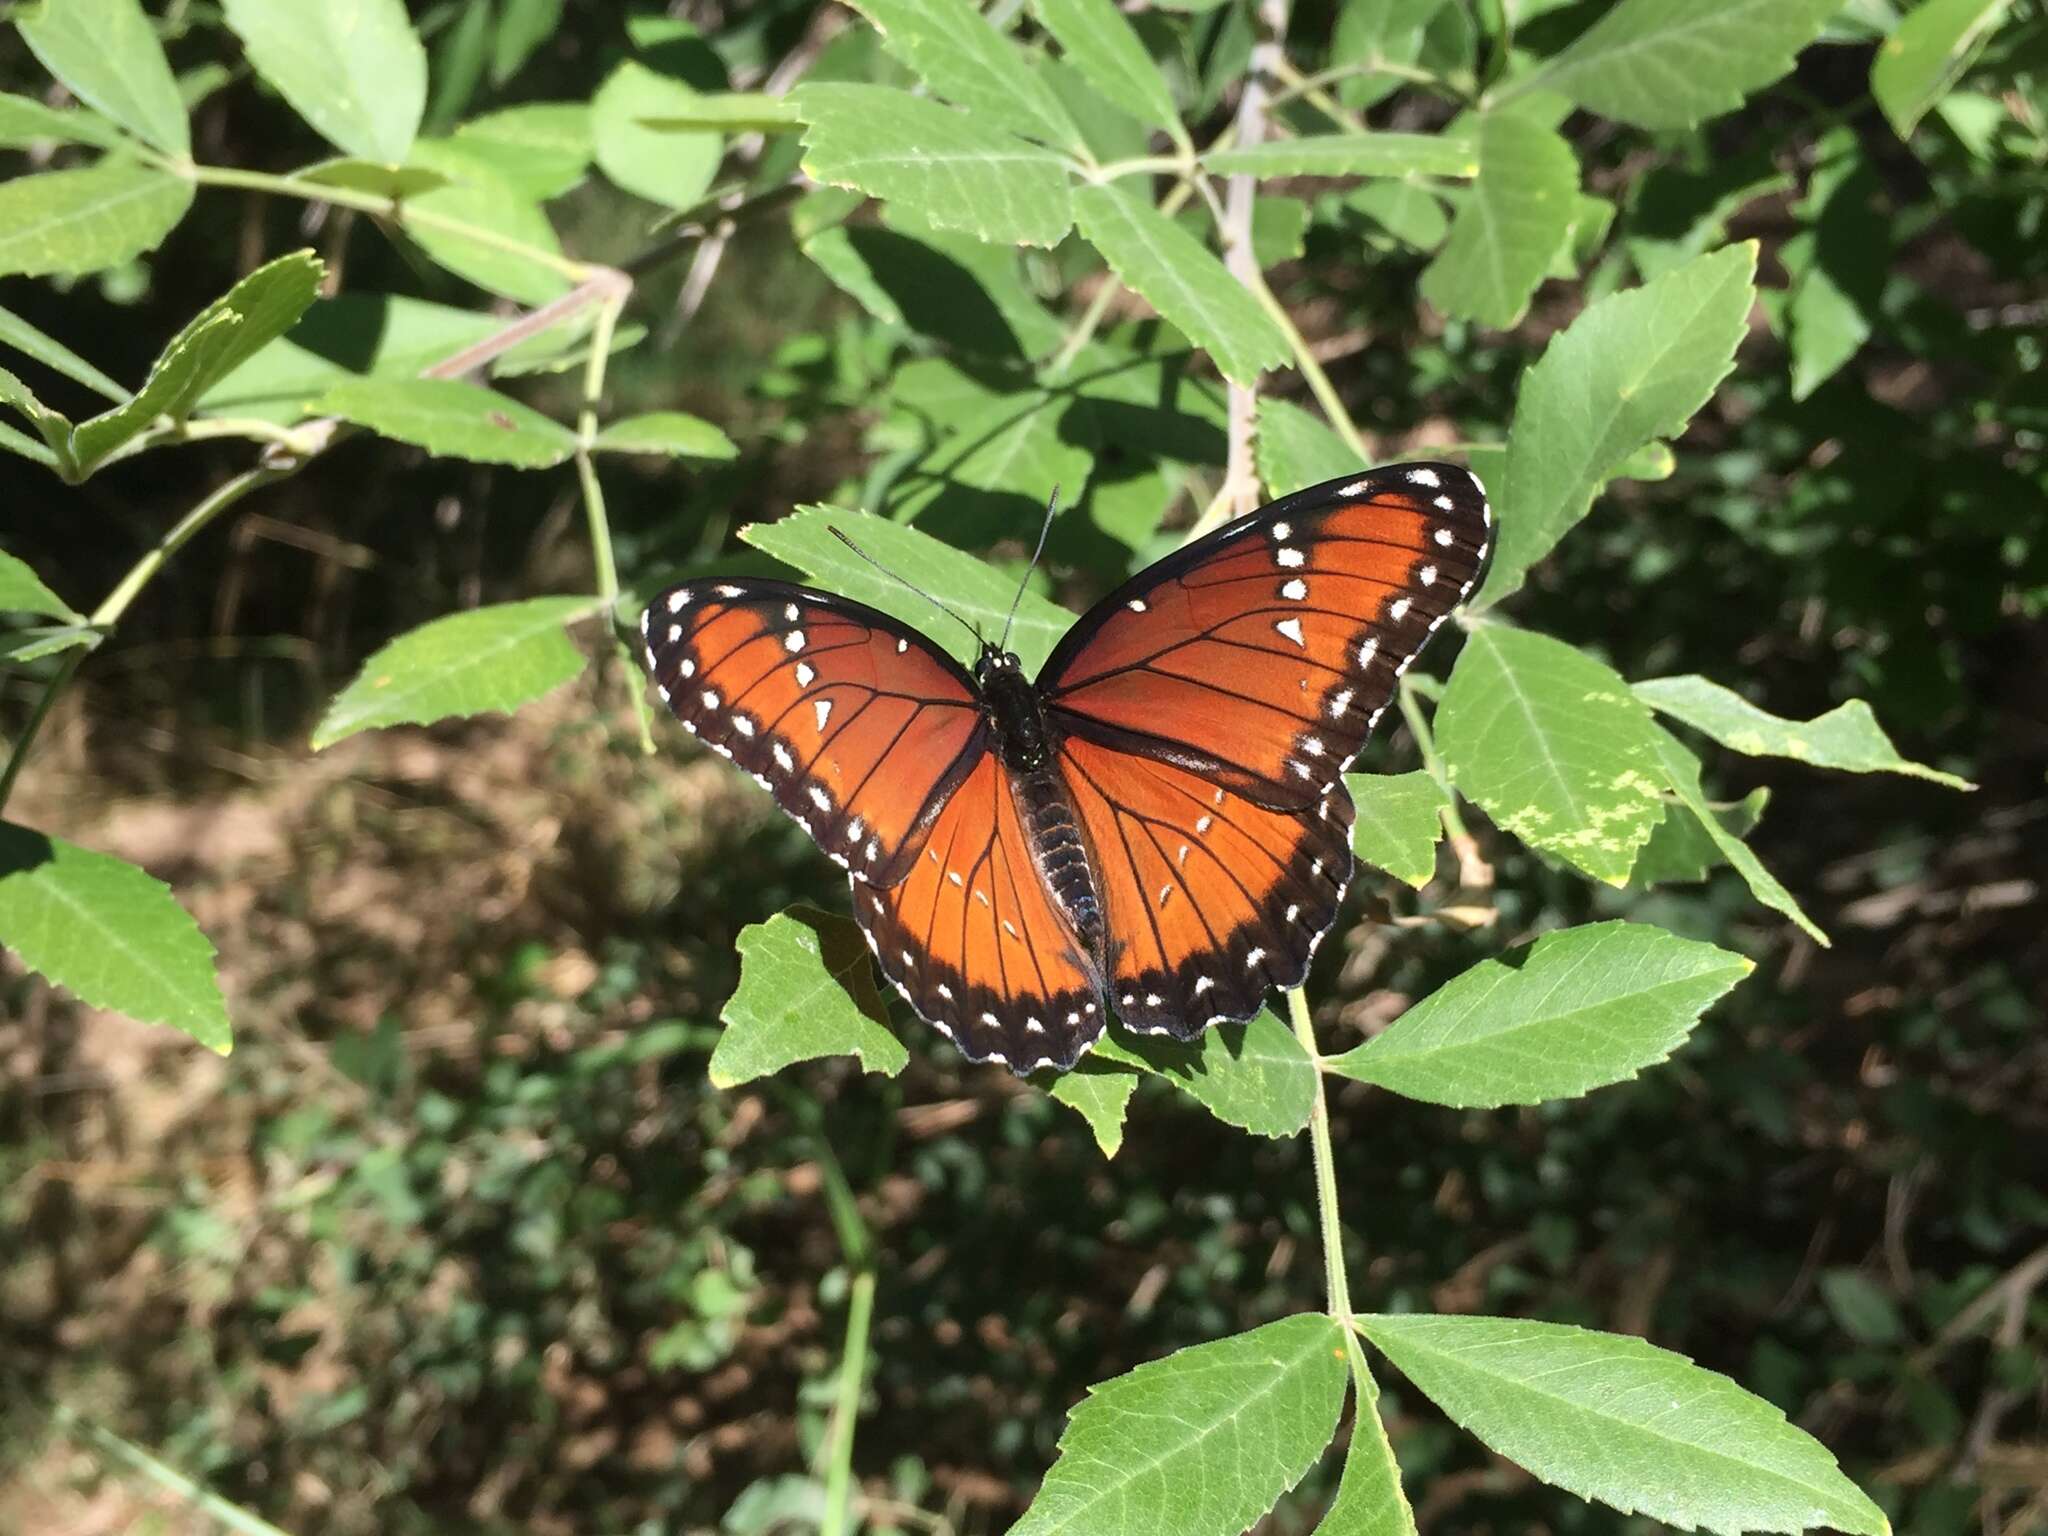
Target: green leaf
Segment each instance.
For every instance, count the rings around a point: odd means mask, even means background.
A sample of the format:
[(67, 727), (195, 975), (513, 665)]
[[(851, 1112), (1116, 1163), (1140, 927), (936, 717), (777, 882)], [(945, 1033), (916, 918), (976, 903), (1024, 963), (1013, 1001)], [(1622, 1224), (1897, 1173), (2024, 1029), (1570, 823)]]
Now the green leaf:
[(1489, 1447), (1544, 1480), (1581, 1496), (1683, 1528), (1724, 1532), (1798, 1532), (1817, 1526), (1869, 1536), (1890, 1536), (1884, 1516), (1838, 1469), (1828, 1451), (1770, 1404), (1681, 1356), (1635, 1339), (1542, 1322), (1467, 1316), (1360, 1316), (1358, 1326), (1416, 1386)]
[(494, 85), (501, 86), (516, 76), (538, 48), (557, 33), (563, 15), (565, 0), (504, 0), (501, 17), (493, 39), (490, 78)]
[(582, 183), (594, 154), (592, 107), (581, 102), (534, 102), (474, 117), (455, 128), (454, 143), (484, 155), (502, 176), (527, 198), (543, 201), (562, 195)]
[(19, 440), (17, 447), (24, 455), (58, 468), (66, 478), (76, 478), (71, 451), (71, 424), (63, 415), (44, 406), (20, 379), (4, 369), (0, 369), (0, 402), (17, 410), (33, 424), (44, 439), (44, 445), (38, 445), (9, 428), (8, 432)]
[(116, 403), (129, 399), (129, 392), (95, 366), (76, 354), (63, 344), (4, 307), (0, 307), (0, 344), (12, 347)]
[(1046, 1090), (1053, 1099), (1073, 1109), (1083, 1117), (1105, 1158), (1113, 1158), (1120, 1149), (1124, 1136), (1126, 1109), (1141, 1076), (1137, 1071), (1089, 1055), (1072, 1071), (1057, 1075)]
[[(1374, 1400), (1356, 1403), (1354, 1422), (1336, 1495), (1312, 1536), (1417, 1536), (1415, 1518), (1400, 1483), (1400, 1472)], [(1353, 1369), (1363, 1385), (1371, 1385), (1361, 1358)], [(1345, 1341), (1352, 1350), (1360, 1349), (1355, 1337)]]
[(179, 158), (190, 153), (189, 127), (184, 103), (155, 30), (137, 0), (45, 0), (44, 4), (16, 15), (20, 33), (40, 62), (80, 100), (165, 153)]
[(1518, 589), (1526, 573), (1586, 514), (1599, 487), (1648, 441), (1676, 436), (1729, 370), (1753, 300), (1754, 246), (1745, 242), (1694, 260), (1634, 289), (1595, 301), (1549, 343), (1542, 358), (1524, 374), (1510, 439), (1507, 470), (1501, 490), (1500, 543), (1474, 610), (1482, 611)]
[(143, 1022), (173, 1026), (223, 1056), (231, 1049), (231, 1031), (215, 971), (213, 947), (166, 886), (131, 863), (0, 821), (0, 941), (30, 967), (92, 1007), (113, 1010)]
[(599, 451), (660, 455), (668, 457), (725, 461), (737, 457), (738, 449), (719, 427), (680, 411), (658, 411), (615, 420), (602, 428), (590, 446)]
[[(927, 633), (936, 645), (967, 661), (975, 655), (975, 641), (903, 583), (944, 595), (945, 604), (990, 637), (1000, 633), (1018, 584), (1014, 578), (916, 529), (863, 513), (824, 506), (807, 506), (772, 523), (751, 525), (740, 531), (744, 541), (795, 568), (816, 584), (887, 612)], [(1034, 673), (1073, 620), (1073, 613), (1026, 589), (1019, 604), (1009, 643), (1028, 673)], [(831, 535), (833, 525), (845, 531), (868, 553), (903, 580), (882, 574)]]
[[(1701, 882), (1726, 862), (1713, 836), (1688, 806), (1674, 802), (1639, 854), (1631, 873), (1631, 884), (1640, 887)], [(1711, 808), (1720, 829), (1728, 836), (1741, 840), (1758, 824), (1770, 797), (1769, 789), (1759, 787), (1739, 802)]]
[(1034, 0), (1033, 8), (1043, 26), (1057, 40), (1067, 60), (1109, 100), (1154, 128), (1164, 129), (1178, 139), (1185, 137), (1180, 115), (1166, 81), (1131, 24), (1110, 0)]
[(435, 379), (365, 380), (338, 383), (319, 401), (319, 412), (335, 415), (394, 440), (411, 443), (437, 456), (526, 468), (546, 468), (566, 461), (576, 450), (576, 436), (570, 429), (502, 394), (465, 381)]
[(596, 94), (591, 107), (591, 128), (595, 159), (608, 178), (626, 190), (673, 209), (688, 209), (701, 201), (711, 185), (724, 154), (724, 141), (718, 133), (681, 133), (646, 126), (642, 119), (671, 117), (691, 109), (698, 96), (687, 84), (629, 58), (616, 68)]
[(1547, 934), (1506, 961), (1489, 959), (1467, 970), (1408, 1011), (1376, 1038), (1324, 1064), (1328, 1070), (1423, 1101), (1459, 1108), (1536, 1104), (1632, 1079), (1645, 1067), (1664, 1060), (1689, 1035), (1704, 1010), (1755, 969), (1752, 962), (1738, 955), (1643, 924), (1610, 921)]
[(564, 626), (599, 610), (599, 600), (583, 595), (531, 599), (457, 612), (429, 622), (387, 643), (368, 659), (358, 677), (338, 695), (313, 733), (311, 744), (316, 751), (363, 730), (401, 724), (425, 724), (453, 716), (512, 711), (580, 674), (586, 657), (564, 632)]
[(1878, 1346), (1896, 1345), (1903, 1339), (1905, 1331), (1893, 1298), (1867, 1275), (1855, 1269), (1833, 1268), (1823, 1272), (1819, 1279), (1819, 1289), (1829, 1311), (1842, 1329), (1860, 1343)]
[(1079, 130), (1049, 87), (1028, 68), (1019, 47), (990, 24), (969, 0), (849, 0), (883, 35), (884, 44), (938, 95), (972, 112), (976, 120), (1074, 152), (1085, 150)]
[(1056, 1461), (1012, 1536), (1238, 1536), (1270, 1510), (1322, 1455), (1334, 1432), (1346, 1392), (1345, 1342), (1335, 1321), (1318, 1313), (1285, 1318), (1240, 1335), (1194, 1346), (1095, 1386), (1072, 1413)]
[(413, 147), (426, 102), (427, 59), (401, 0), (327, 0), (310, 7), (297, 0), (223, 0), (226, 23), (241, 39), (254, 68), (310, 126), (347, 155), (392, 164), (404, 161)]
[(1082, 232), (1126, 284), (1153, 304), (1160, 314), (1211, 355), (1224, 376), (1248, 387), (1263, 370), (1285, 364), (1292, 355), (1288, 339), (1277, 323), (1239, 283), (1212, 252), (1150, 204), (1117, 185), (1087, 185), (1073, 192), (1073, 209)]
[(368, 376), (406, 379), (499, 329), (503, 322), (490, 315), (409, 298), (357, 292), (316, 301), (297, 325), (207, 391), (199, 403), (202, 410), (291, 422), (310, 414), (322, 394), (338, 382)]
[(1479, 170), (1454, 216), (1446, 241), (1421, 276), (1421, 295), (1441, 313), (1503, 329), (1519, 321), (1536, 287), (1571, 234), (1577, 207), (1579, 168), (1569, 144), (1550, 127), (1526, 114), (1493, 112), (1481, 117), (1477, 139)]
[(44, 443), (39, 443), (0, 420), (0, 448), (52, 469), (58, 469), (60, 465), (59, 455)]
[(408, 199), (450, 184), (449, 176), (422, 166), (398, 165), (349, 157), (334, 157), (302, 168), (294, 173), (297, 180), (401, 200)]
[(104, 631), (87, 623), (63, 626), (33, 626), (19, 631), (0, 647), (0, 659), (22, 664), (80, 646), (94, 649), (104, 637)]
[(707, 132), (725, 134), (782, 132), (802, 127), (802, 120), (787, 97), (754, 92), (697, 93), (692, 101), (676, 110), (642, 117), (644, 127), (664, 132)]
[(142, 389), (131, 400), (77, 426), (74, 436), (74, 456), (85, 473), (116, 449), (162, 417), (183, 420), (204, 393), (297, 323), (316, 298), (325, 267), (309, 250), (278, 257), (256, 269), (197, 316), (163, 349)]
[(400, 209), (399, 220), (410, 236), (436, 263), (491, 292), (532, 305), (548, 303), (571, 287), (562, 270), (541, 260), (453, 231), (448, 223), (476, 226), (493, 236), (552, 255), (560, 255), (559, 239), (541, 208), (496, 166), (494, 147), (488, 140), (425, 140), (413, 146), (411, 163), (445, 175), (451, 184), (411, 197)]
[(1147, 1069), (1171, 1081), (1225, 1123), (1264, 1137), (1283, 1138), (1298, 1134), (1308, 1123), (1315, 1091), (1315, 1066), (1289, 1029), (1269, 1010), (1264, 1010), (1246, 1024), (1219, 1024), (1204, 1031), (1194, 1043), (1120, 1031), (1099, 1041), (1094, 1054), (1104, 1060)]
[(0, 550), (0, 613), (29, 613), (82, 622), (83, 617), (54, 593), (28, 564), (4, 550)]
[(1640, 681), (1633, 685), (1635, 693), (1654, 709), (1701, 731), (1720, 743), (1746, 755), (1786, 757), (1815, 766), (1855, 772), (1889, 772), (1921, 778), (1959, 790), (1974, 789), (1970, 781), (1900, 757), (1864, 700), (1852, 700), (1808, 721), (1787, 720), (1757, 708), (1729, 689), (1696, 674)]
[(182, 416), (191, 406), (206, 378), (225, 371), (215, 367), (230, 351), (243, 320), (231, 311), (206, 311), (174, 339), (156, 361), (142, 389), (129, 401), (76, 426), (71, 450), (80, 476), (89, 475), (110, 452), (142, 432), (160, 416)]
[(1266, 141), (1251, 147), (1211, 151), (1202, 157), (1202, 164), (1214, 174), (1248, 174), (1260, 177), (1301, 176), (1350, 176), (1401, 177), (1413, 174), (1465, 178), (1481, 174), (1480, 147), (1470, 140), (1449, 135), (1373, 132), (1319, 135)]
[(1331, 479), (1361, 471), (1365, 467), (1340, 436), (1317, 415), (1298, 404), (1269, 395), (1257, 401), (1256, 464), (1270, 499)]
[(1559, 91), (1589, 111), (1647, 128), (1679, 128), (1739, 107), (1747, 97), (1791, 71), (1796, 53), (1814, 39), (1843, 0), (1622, 0), (1547, 64), (1517, 84), (1514, 95), (1533, 90)]
[(1955, 86), (1984, 42), (2003, 20), (2009, 8), (2009, 0), (1923, 0), (1879, 46), (1871, 71), (1871, 92), (1901, 139), (1909, 138), (1922, 116)]
[(1429, 253), (1439, 249), (1449, 233), (1449, 221), (1436, 194), (1427, 187), (1411, 182), (1369, 182), (1344, 194), (1338, 206), (1369, 219), (1396, 240), (1418, 252)]
[[(1094, 457), (1065, 425), (1067, 402), (1063, 396), (1031, 391), (993, 397), (938, 424), (930, 453), (918, 462), (909, 491), (890, 504), (891, 516), (912, 521), (950, 543), (984, 546), (1008, 530), (1003, 521), (1019, 511), (1032, 518), (1042, 513), (1045, 498), (1057, 487), (1070, 506), (1082, 497)], [(899, 397), (904, 393), (907, 369), (898, 375)], [(987, 492), (981, 499), (967, 493)]]
[(1438, 746), (1457, 789), (1478, 804), (1502, 829), (1611, 885), (1625, 882), (1637, 851), (1665, 813), (1655, 726), (1647, 710), (1612, 669), (1575, 648), (1539, 634), (1488, 623), (1468, 634), (1434, 721)]
[(192, 201), (193, 184), (131, 160), (110, 158), (90, 167), (17, 177), (0, 184), (0, 276), (90, 272), (117, 265), (155, 247), (177, 224)]
[(1829, 939), (1747, 846), (1725, 828), (1709, 806), (1701, 786), (1699, 759), (1668, 732), (1652, 725), (1652, 740), (1658, 754), (1662, 776), (1730, 864), (1741, 874), (1754, 896), (1763, 904), (1789, 918), (1820, 945), (1829, 946)]
[(1059, 155), (982, 124), (941, 104), (880, 86), (811, 83), (792, 94), (806, 123), (803, 168), (814, 180), (905, 203), (920, 221), (937, 227), (962, 230), (994, 243), (1053, 246), (1073, 224), (1066, 164)]
[(21, 148), (44, 142), (81, 143), (103, 148), (116, 148), (124, 141), (112, 124), (91, 111), (55, 109), (29, 97), (0, 92), (0, 147)]
[(1821, 136), (1813, 147), (1814, 163), (1807, 196), (1794, 210), (1808, 225), (1782, 244), (1778, 256), (1790, 279), (1781, 322), (1792, 357), (1792, 396), (1803, 400), (1853, 358), (1878, 324), (1883, 289), (1891, 273), (1894, 237), (1891, 222), (1881, 210), (1883, 187), (1854, 129), (1843, 125)]
[(1361, 860), (1420, 890), (1435, 876), (1437, 845), (1443, 833), (1441, 814), (1446, 802), (1441, 788), (1427, 771), (1418, 770), (1396, 775), (1348, 775), (1345, 780), (1358, 810), (1352, 834), (1353, 850)]
[(887, 1013), (875, 982), (869, 953), (854, 922), (799, 904), (772, 918), (743, 928), (736, 943), (742, 961), (739, 986), (720, 1014), (727, 1027), (718, 1040), (708, 1068), (712, 1085), (727, 1090), (810, 1059), (835, 1055), (856, 1056), (863, 1071), (895, 1076), (908, 1063), (908, 1052), (887, 1026)]

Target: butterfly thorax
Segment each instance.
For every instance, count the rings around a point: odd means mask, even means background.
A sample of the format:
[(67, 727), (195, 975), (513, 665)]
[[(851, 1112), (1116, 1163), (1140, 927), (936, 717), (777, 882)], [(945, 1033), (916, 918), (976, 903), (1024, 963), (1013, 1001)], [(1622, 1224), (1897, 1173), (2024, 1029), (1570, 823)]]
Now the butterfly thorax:
[(1072, 929), (1091, 958), (1100, 959), (1104, 937), (1104, 923), (1098, 888), (1088, 849), (1065, 784), (1054, 763), (1057, 742), (1035, 687), (1024, 677), (1018, 657), (985, 643), (974, 674), (996, 740), (996, 751), (1007, 769), (1012, 793), (1027, 834), (1033, 861)]

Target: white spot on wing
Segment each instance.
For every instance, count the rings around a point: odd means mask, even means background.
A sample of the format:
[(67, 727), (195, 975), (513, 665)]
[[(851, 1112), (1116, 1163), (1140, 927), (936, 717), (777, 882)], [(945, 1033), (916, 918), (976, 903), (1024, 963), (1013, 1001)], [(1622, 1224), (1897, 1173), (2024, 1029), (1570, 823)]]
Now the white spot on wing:
[(1274, 629), (1298, 646), (1306, 646), (1301, 622), (1297, 617), (1275, 622)]
[(795, 765), (793, 757), (782, 742), (776, 741), (771, 748), (774, 761), (785, 772), (794, 771)]
[(1283, 543), (1291, 537), (1292, 532), (1291, 525), (1285, 522), (1278, 522), (1271, 528), (1271, 535), (1276, 542)]
[(1434, 498), (1434, 503), (1440, 510), (1451, 511), (1455, 509), (1455, 502), (1449, 495), (1440, 495)]
[(830, 812), (834, 806), (829, 794), (822, 788), (814, 784), (808, 787), (808, 795), (812, 803), (821, 811)]
[(1406, 596), (1396, 600), (1389, 609), (1389, 616), (1392, 621), (1398, 622), (1404, 619), (1412, 606), (1411, 601)]
[(679, 625), (671, 625), (668, 632), (668, 639), (671, 644), (681, 641), (684, 629)]
[(690, 594), (685, 590), (680, 590), (671, 594), (668, 601), (669, 611), (673, 614), (680, 613), (690, 600)]
[(1127, 605), (1130, 611), (1138, 613), (1147, 612), (1147, 603), (1142, 599), (1135, 598), (1130, 600)]
[(1438, 488), (1442, 482), (1434, 470), (1427, 468), (1417, 468), (1409, 471), (1407, 477), (1411, 483), (1433, 489)]
[(1304, 600), (1308, 594), (1308, 586), (1304, 579), (1294, 578), (1283, 584), (1280, 590), (1282, 596), (1287, 599), (1297, 601)]
[(795, 668), (795, 674), (801, 687), (807, 687), (815, 680), (816, 674), (814, 669), (806, 662), (798, 662)]
[(1214, 978), (1205, 975), (1197, 979), (1193, 986), (1193, 992), (1195, 996), (1200, 996), (1215, 986)]
[(800, 610), (797, 604), (792, 602), (785, 606), (785, 619), (793, 624), (800, 618)]
[(1320, 757), (1325, 753), (1325, 745), (1320, 737), (1313, 735), (1308, 735), (1303, 738), (1301, 745), (1304, 752), (1311, 756)]
[(1425, 587), (1433, 585), (1438, 577), (1438, 567), (1432, 563), (1422, 567), (1418, 575), (1418, 579), (1421, 585)]
[(749, 717), (743, 714), (737, 714), (734, 718), (734, 727), (743, 737), (752, 738), (756, 732), (755, 722)]
[(1448, 528), (1440, 528), (1434, 534), (1434, 541), (1441, 547), (1450, 547), (1454, 541), (1453, 531)]
[(706, 689), (701, 696), (703, 706), (708, 710), (715, 710), (720, 707), (721, 701), (720, 695), (714, 690)]
[(1369, 667), (1377, 652), (1379, 643), (1376, 637), (1369, 636), (1360, 645), (1357, 654), (1360, 667)]
[(793, 629), (786, 634), (784, 642), (785, 648), (792, 653), (801, 652), (806, 644), (806, 637), (802, 629)]
[(679, 664), (679, 674), (681, 678), (687, 679), (693, 676), (696, 670), (696, 665), (694, 661), (685, 657)]
[(1354, 695), (1354, 689), (1346, 688), (1333, 695), (1328, 708), (1329, 715), (1333, 718), (1339, 718), (1344, 715)]
[(957, 871), (947, 871), (946, 877), (954, 886), (964, 888), (964, 881)]
[(1203, 814), (1196, 822), (1195, 830), (1198, 835), (1206, 833), (1212, 823), (1213, 818), (1207, 814)]
[(1279, 565), (1289, 568), (1298, 568), (1304, 564), (1305, 556), (1301, 550), (1293, 547), (1283, 546), (1276, 551), (1276, 559)]
[(729, 598), (736, 598), (743, 595), (743, 589), (734, 585), (721, 585), (715, 589), (720, 595)]
[(814, 701), (817, 729), (821, 732), (825, 729), (832, 707), (832, 701), (828, 699), (819, 699)]
[(1247, 970), (1255, 970), (1265, 956), (1265, 951), (1260, 947), (1255, 947), (1246, 953), (1245, 962)]

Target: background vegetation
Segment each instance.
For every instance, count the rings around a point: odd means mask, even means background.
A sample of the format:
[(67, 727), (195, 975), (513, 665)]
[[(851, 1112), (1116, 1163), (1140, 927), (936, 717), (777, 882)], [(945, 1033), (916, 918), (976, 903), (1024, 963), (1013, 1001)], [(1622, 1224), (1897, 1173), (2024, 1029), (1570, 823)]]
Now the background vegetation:
[[(0, 1531), (203, 1529), (236, 1509), (294, 1531), (809, 1529), (850, 1301), (872, 1284), (871, 1356), (855, 1461), (873, 1529), (1001, 1530), (1024, 1508), (1086, 1388), (1163, 1354), (1323, 1305), (1308, 1145), (1236, 1131), (1162, 1078), (1137, 1082), (1114, 1157), (1071, 1109), (896, 1019), (909, 1063), (888, 1077), (836, 1056), (722, 1089), (708, 1068), (748, 927), (801, 900), (842, 911), (841, 877), (742, 780), (659, 727), (647, 758), (637, 675), (589, 616), (681, 572), (803, 565), (801, 503), (864, 507), (1015, 572), (1051, 484), (1067, 487), (1045, 594), (1073, 608), (1256, 492), (1226, 378), (1262, 381), (1254, 463), (1263, 487), (1470, 444), (1509, 525), (1501, 449), (1545, 347), (1591, 304), (1755, 245), (1759, 293), (1727, 375), (1678, 440), (1632, 456), (1584, 526), (1530, 568), (1511, 615), (1641, 678), (1705, 673), (1794, 721), (1867, 699), (1907, 759), (1975, 782), (1832, 773), (1692, 737), (1723, 815), (1789, 895), (1773, 912), (1698, 824), (1677, 818), (1600, 886), (1468, 806), (1416, 892), (1369, 872), (1310, 989), (1325, 1050), (1362, 1042), (1470, 965), (1551, 930), (1625, 916), (1738, 951), (1758, 966), (1664, 1067), (1559, 1105), (1454, 1111), (1333, 1079), (1330, 1109), (1359, 1309), (1521, 1315), (1642, 1335), (1735, 1378), (1820, 1438), (1903, 1531), (2048, 1528), (2048, 1046), (2045, 383), (2048, 20), (2038, 2), (1728, 6), (1439, 0), (1136, 6), (1130, 18), (1170, 93), (1171, 128), (1074, 67), (1053, 6), (991, 5), (1039, 88), (982, 96), (908, 43), (919, 6), (810, 4), (625, 8), (567, 0), (469, 0), (411, 8), (420, 43), (277, 25), (257, 0), (151, 7), (173, 92), (92, 83), (133, 7), (63, 0), (0, 31), (0, 434), (5, 577), (10, 822), (140, 866), (169, 885), (213, 946), (228, 1010), (177, 1019), (234, 1055), (75, 1001), (10, 955), (0, 967)], [(1188, 312), (1172, 327), (1103, 272), (1104, 229), (934, 230), (926, 219), (982, 216), (972, 184), (921, 199), (830, 168), (832, 100), (795, 85), (927, 87), (995, 135), (1053, 111), (1084, 143), (1203, 241), (1240, 216), (1292, 337)], [(1490, 1455), (1391, 1371), (1380, 1404), (1422, 1529), (1606, 1530), (1632, 1523)], [(528, 615), (499, 713), (389, 732), (366, 660), (428, 620), (593, 589)], [(1188, 180), (1187, 147), (1226, 153), (1251, 93), (1277, 147), (1311, 134), (1415, 135), (1388, 175), (1284, 156)], [(1717, 13), (1748, 70), (1587, 71), (1605, 26), (1674, 33)], [(488, 377), (500, 404), (416, 390), (418, 373), (568, 296)], [(1306, 1531), (1337, 1484), (1325, 1464), (1269, 1520)], [(1393, 729), (1360, 766), (1389, 775), (1432, 767)], [(131, 585), (138, 558), (213, 505), (172, 558)], [(443, 671), (481, 632), (441, 630)]]

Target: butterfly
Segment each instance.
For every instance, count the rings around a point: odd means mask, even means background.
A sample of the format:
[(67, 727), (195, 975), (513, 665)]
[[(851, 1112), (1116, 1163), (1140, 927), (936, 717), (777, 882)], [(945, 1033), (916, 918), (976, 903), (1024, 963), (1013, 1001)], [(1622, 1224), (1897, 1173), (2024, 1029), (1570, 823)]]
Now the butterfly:
[(1263, 506), (1143, 569), (1074, 622), (1033, 680), (1003, 643), (982, 638), (971, 671), (897, 618), (847, 598), (775, 580), (689, 581), (657, 595), (642, 620), (647, 663), (660, 696), (688, 731), (754, 777), (851, 878), (854, 914), (885, 977), (971, 1060), (1067, 1070), (1101, 1037), (1111, 1007), (1128, 1028), (1189, 1040), (1214, 1023), (1252, 1017), (1270, 989), (1299, 986), (1353, 876), (1353, 804), (1342, 778), (1398, 689), (1399, 679), (1478, 578), (1490, 547), (1492, 512), (1478, 478), (1447, 463), (1407, 463), (1329, 481)]

